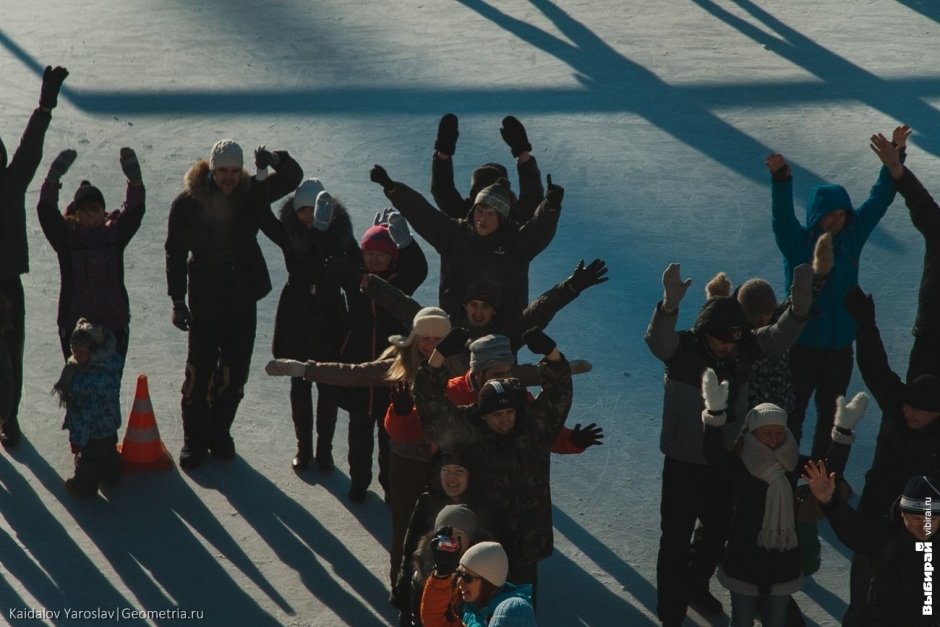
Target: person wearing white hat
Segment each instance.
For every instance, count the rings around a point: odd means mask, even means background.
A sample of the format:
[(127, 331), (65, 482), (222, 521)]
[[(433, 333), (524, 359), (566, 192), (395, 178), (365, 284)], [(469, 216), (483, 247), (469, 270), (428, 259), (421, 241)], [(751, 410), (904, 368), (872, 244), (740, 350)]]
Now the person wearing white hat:
[(256, 303), (271, 291), (271, 280), (256, 237), (260, 228), (274, 240), (277, 222), (268, 205), (294, 190), (302, 179), (302, 170), (286, 151), (271, 152), (260, 146), (255, 153), (256, 166), (272, 166), (276, 172), (262, 181), (244, 171), (242, 149), (234, 140), (224, 139), (214, 143), (208, 158), (193, 163), (184, 178), (184, 189), (171, 205), (165, 246), (167, 290), (173, 305), (172, 324), (188, 334), (188, 349), (181, 403), (184, 443), (180, 455), (180, 467), (191, 469), (201, 465), (209, 452), (219, 459), (232, 459), (236, 453), (230, 430), (246, 384), (254, 344), (257, 320)]

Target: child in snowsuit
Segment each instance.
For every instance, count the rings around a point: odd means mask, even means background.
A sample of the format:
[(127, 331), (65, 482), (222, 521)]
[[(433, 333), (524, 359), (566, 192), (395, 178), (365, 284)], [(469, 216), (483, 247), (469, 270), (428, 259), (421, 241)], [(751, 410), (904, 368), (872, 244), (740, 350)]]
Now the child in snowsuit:
[(54, 161), (43, 184), (37, 209), (43, 232), (57, 254), (60, 268), (61, 282), (57, 321), (61, 346), (65, 360), (71, 355), (70, 336), (78, 318), (85, 318), (95, 324), (104, 325), (116, 338), (118, 352), (125, 358), (127, 353), (130, 312), (128, 296), (124, 281), (123, 252), (139, 228), (145, 212), (145, 194), (139, 162), (133, 149), (125, 147), (120, 149), (120, 163), (128, 182), (124, 208), (107, 214), (103, 193), (87, 181), (83, 180), (63, 215), (58, 206), (60, 180), (77, 157), (76, 151), (69, 149), (61, 152)]
[(100, 484), (115, 485), (119, 479), (120, 459), (116, 450), (117, 432), (121, 424), (120, 399), (120, 385), (124, 359), (116, 349), (116, 341), (112, 333), (102, 325), (96, 325), (83, 318), (78, 321), (70, 339), (71, 354), (54, 389), (66, 411), (63, 429), (68, 429), (70, 445), (75, 455), (75, 475), (65, 482), (67, 489), (74, 494), (89, 497), (97, 493)]

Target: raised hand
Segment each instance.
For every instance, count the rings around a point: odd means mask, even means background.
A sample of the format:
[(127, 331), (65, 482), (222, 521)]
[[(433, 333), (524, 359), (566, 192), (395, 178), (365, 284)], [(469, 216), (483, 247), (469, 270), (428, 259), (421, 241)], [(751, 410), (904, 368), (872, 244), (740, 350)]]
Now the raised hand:
[(134, 150), (128, 147), (122, 147), (120, 150), (120, 164), (123, 172), (128, 181), (133, 184), (140, 184), (142, 181), (142, 177), (140, 163)]
[(370, 171), (370, 180), (380, 185), (386, 190), (395, 186), (395, 182), (390, 178), (386, 170), (381, 165), (375, 164)]
[(683, 281), (680, 274), (680, 264), (672, 263), (665, 270), (662, 277), (662, 281), (664, 290), (663, 303), (662, 307), (668, 313), (675, 311), (688, 289), (692, 281), (691, 277)]
[(600, 259), (595, 259), (589, 266), (585, 267), (583, 258), (573, 272), (566, 280), (566, 283), (577, 295), (589, 287), (608, 281), (609, 277), (606, 276), (608, 269), (605, 262)]
[(719, 382), (716, 372), (711, 368), (706, 368), (702, 378), (702, 393), (705, 407), (708, 412), (722, 412), (726, 410), (729, 393), (729, 380)]
[(452, 527), (444, 527), (435, 531), (435, 536), (431, 541), (430, 545), (434, 556), (434, 569), (437, 576), (443, 578), (452, 575), (458, 566), (461, 553), (460, 551), (461, 545), (459, 538), (453, 537), (453, 531)]
[(831, 271), (834, 261), (832, 238), (831, 234), (827, 232), (820, 235), (815, 245), (812, 265), (814, 273), (820, 277), (827, 277)]
[(866, 392), (860, 391), (846, 404), (844, 396), (839, 396), (836, 401), (836, 408), (834, 422), (835, 427), (850, 432), (854, 430), (867, 408), (869, 397)]
[(564, 188), (556, 184), (553, 184), (550, 173), (547, 177), (547, 181), (548, 187), (545, 196), (545, 203), (547, 208), (558, 211), (561, 207), (565, 191)]
[(804, 472), (802, 477), (808, 484), (811, 492), (816, 499), (823, 504), (827, 504), (831, 501), (835, 488), (835, 472), (828, 474), (824, 460), (813, 461), (811, 460), (804, 467)]
[(780, 182), (788, 180), (791, 176), (791, 170), (789, 166), (782, 155), (778, 153), (771, 153), (766, 159), (764, 163), (768, 170), (771, 174), (773, 179)]
[(255, 165), (258, 170), (263, 170), (269, 167), (275, 168), (279, 163), (279, 157), (274, 153), (268, 150), (263, 145), (256, 148), (254, 153)]
[(65, 175), (77, 157), (77, 152), (72, 149), (66, 149), (59, 153), (50, 166), (47, 176), (47, 178), (55, 181), (59, 181), (61, 177)]
[(790, 295), (793, 313), (803, 319), (808, 315), (813, 302), (812, 287), (814, 273), (811, 264), (801, 264), (794, 269)]
[(57, 105), (57, 99), (63, 82), (69, 74), (68, 70), (64, 67), (58, 66), (54, 68), (47, 65), (44, 71), (39, 102), (40, 107), (48, 109), (54, 109)]
[(523, 333), (522, 340), (529, 349), (535, 354), (549, 355), (554, 351), (557, 345), (555, 341), (553, 340), (539, 328), (533, 327)]
[(570, 440), (581, 449), (585, 449), (591, 446), (603, 444), (602, 440), (604, 436), (602, 428), (596, 425), (596, 423), (591, 423), (582, 429), (581, 423), (575, 425), (570, 434)]
[(409, 245), (414, 240), (407, 221), (398, 211), (392, 211), (388, 216), (389, 234), (400, 250)]
[(407, 416), (414, 410), (414, 397), (407, 381), (399, 380), (392, 386), (390, 394), (390, 400), (392, 404), (394, 413), (400, 416)]
[(512, 156), (518, 158), (523, 152), (531, 152), (532, 147), (529, 142), (525, 128), (519, 120), (512, 116), (507, 116), (502, 121), (502, 125), (500, 131), (502, 138), (511, 149)]
[(329, 227), (332, 220), (334, 209), (334, 200), (331, 194), (325, 191), (320, 191), (315, 200), (313, 227), (320, 231), (326, 231)]
[(449, 157), (455, 153), (457, 140), (459, 136), (457, 116), (449, 112), (443, 116), (439, 122), (437, 135), (434, 147), (436, 151)]
[(871, 136), (870, 141), (870, 149), (877, 155), (884, 165), (890, 172), (893, 179), (900, 179), (903, 174), (903, 167), (900, 161), (900, 148), (879, 133)]
[(864, 293), (860, 286), (856, 285), (847, 290), (845, 301), (846, 310), (855, 322), (858, 327), (865, 328), (875, 326), (875, 304), (872, 296)]
[(910, 125), (905, 124), (895, 128), (892, 134), (892, 143), (900, 149), (906, 148), (907, 141), (912, 132)]

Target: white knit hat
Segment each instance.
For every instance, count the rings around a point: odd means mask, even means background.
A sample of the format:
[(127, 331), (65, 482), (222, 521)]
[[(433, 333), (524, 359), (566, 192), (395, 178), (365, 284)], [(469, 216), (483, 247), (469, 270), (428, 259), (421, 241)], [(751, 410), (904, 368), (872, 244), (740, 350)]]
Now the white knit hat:
[(244, 163), (242, 147), (232, 139), (222, 139), (214, 144), (210, 152), (209, 165), (211, 171), (223, 167), (229, 167), (242, 168)]
[(761, 403), (750, 410), (746, 415), (744, 429), (748, 432), (752, 433), (761, 427), (768, 425), (778, 425), (786, 427), (788, 419), (786, 411), (772, 403)]
[(416, 336), (433, 337), (443, 338), (450, 332), (451, 328), (450, 320), (446, 312), (436, 307), (424, 307), (414, 316), (412, 330), (404, 340), (401, 336), (393, 336), (389, 338), (389, 342), (400, 348), (410, 347)]
[(505, 584), (508, 571), (508, 558), (502, 546), (497, 542), (484, 541), (471, 546), (463, 555), (460, 560), (460, 565), (464, 566), (498, 588)]
[(309, 178), (302, 182), (295, 192), (293, 206), (295, 211), (305, 207), (315, 207), (317, 195), (325, 189), (320, 180), (316, 178)]

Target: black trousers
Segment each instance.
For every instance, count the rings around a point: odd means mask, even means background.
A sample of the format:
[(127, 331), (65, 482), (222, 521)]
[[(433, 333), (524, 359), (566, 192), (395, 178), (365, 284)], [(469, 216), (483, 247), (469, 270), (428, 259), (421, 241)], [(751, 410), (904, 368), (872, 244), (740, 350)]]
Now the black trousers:
[(182, 390), (182, 414), (185, 445), (191, 448), (204, 449), (230, 438), (230, 430), (248, 378), (256, 331), (256, 307), (252, 302), (249, 306), (243, 306), (210, 315), (194, 311), (189, 331), (189, 340), (185, 379)]
[[(685, 617), (691, 592), (706, 589), (722, 557), (730, 526), (732, 513), (732, 487), (725, 467), (688, 463), (666, 457), (664, 461), (660, 509), (661, 515), (661, 534), (657, 565), (657, 613), (663, 624), (680, 624)], [(694, 550), (689, 546), (694, 530), (697, 534)], [(695, 530), (696, 519), (700, 522), (700, 528)]]
[(11, 309), (10, 314), (12, 325), (6, 336), (14, 380), (14, 395), (12, 411), (7, 419), (18, 426), (18, 409), (22, 395), (23, 373), (23, 361), (25, 334), (25, 299), (21, 280), (18, 275), (17, 278), (0, 281), (0, 293), (4, 294), (9, 300)]
[(822, 459), (827, 455), (831, 442), (831, 432), (833, 424), (837, 397), (845, 394), (851, 377), (853, 366), (853, 352), (852, 345), (830, 350), (797, 345), (793, 346), (790, 352), (790, 359), (795, 401), (795, 408), (788, 420), (788, 427), (799, 443), (802, 437), (804, 421), (810, 398), (815, 392), (816, 422), (812, 444), (811, 459)]
[[(312, 383), (300, 377), (291, 378), (290, 397), (293, 423), (299, 451), (312, 452), (313, 448), (313, 429), (314, 421), (312, 395)], [(336, 387), (330, 385), (317, 383), (316, 423), (317, 441), (317, 453), (329, 452), (332, 450), (332, 443), (338, 412)]]
[(375, 403), (371, 411), (349, 412), (348, 443), (348, 452), (349, 474), (352, 489), (367, 489), (372, 479), (372, 469), (377, 425), (378, 441), (379, 482), (385, 492), (390, 493), (388, 474), (390, 452), (389, 445), (389, 437), (384, 427), (384, 421), (387, 405)]
[(118, 481), (120, 470), (120, 458), (116, 450), (117, 434), (115, 434), (104, 438), (91, 439), (75, 454), (75, 473), (73, 479), (73, 483), (75, 490), (82, 494), (91, 495), (97, 491), (101, 483), (113, 484)]

